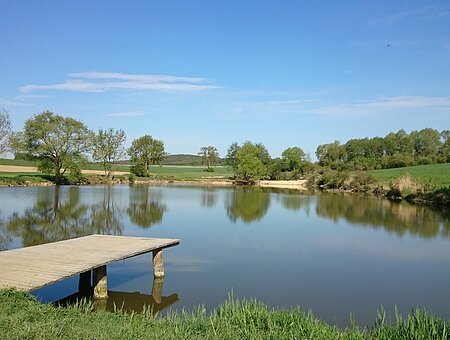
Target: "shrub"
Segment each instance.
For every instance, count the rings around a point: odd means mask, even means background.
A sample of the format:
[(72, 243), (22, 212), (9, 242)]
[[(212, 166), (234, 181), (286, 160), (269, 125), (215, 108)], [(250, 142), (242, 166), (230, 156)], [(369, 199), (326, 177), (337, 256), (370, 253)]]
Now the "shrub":
[(398, 198), (413, 199), (419, 195), (429, 192), (434, 191), (435, 185), (430, 181), (422, 181), (413, 179), (409, 173), (406, 173), (390, 182), (388, 191), (387, 196), (393, 198)]
[(150, 172), (147, 169), (144, 164), (140, 163), (138, 163), (132, 166), (131, 165), (130, 172), (133, 174), (138, 177), (148, 177), (150, 176)]

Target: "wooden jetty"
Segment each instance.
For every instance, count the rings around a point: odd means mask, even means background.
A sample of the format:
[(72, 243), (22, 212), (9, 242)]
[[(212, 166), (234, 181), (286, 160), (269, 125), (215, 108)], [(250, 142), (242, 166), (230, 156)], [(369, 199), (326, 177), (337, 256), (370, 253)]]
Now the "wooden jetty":
[(88, 236), (34, 246), (4, 251), (0, 252), (0, 288), (14, 288), (28, 292), (49, 285), (78, 274), (80, 275), (79, 286), (80, 291), (93, 287), (94, 298), (107, 298), (107, 276), (106, 265), (124, 259), (151, 252), (153, 256), (154, 277), (164, 277), (163, 249), (180, 244), (180, 239), (147, 238), (122, 236), (96, 235)]

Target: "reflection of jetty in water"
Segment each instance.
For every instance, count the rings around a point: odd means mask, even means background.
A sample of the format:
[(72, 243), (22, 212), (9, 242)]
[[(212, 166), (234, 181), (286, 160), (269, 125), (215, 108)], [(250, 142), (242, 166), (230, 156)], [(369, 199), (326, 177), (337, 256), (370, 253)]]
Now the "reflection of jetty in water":
[(356, 224), (366, 226), (373, 228), (382, 228), (391, 233), (401, 236), (405, 234), (417, 235), (424, 238), (431, 238), (439, 236), (450, 238), (450, 213), (448, 209), (439, 209), (423, 205), (415, 205), (404, 202), (394, 202), (381, 198), (366, 197), (353, 194), (349, 195), (321, 194), (317, 196), (316, 212), (317, 216), (324, 217), (338, 223), (341, 218), (352, 224)]
[(159, 312), (176, 303), (179, 299), (178, 294), (172, 294), (168, 296), (163, 296), (163, 292), (164, 278), (157, 278), (155, 277), (153, 281), (153, 286), (151, 294), (145, 294), (138, 292), (128, 292), (108, 291), (108, 298), (102, 299), (92, 299), (93, 292), (92, 288), (85, 289), (55, 302), (56, 305), (65, 306), (71, 305), (84, 298), (93, 302), (93, 311), (111, 311), (120, 310), (127, 313), (141, 313), (148, 310), (154, 314)]

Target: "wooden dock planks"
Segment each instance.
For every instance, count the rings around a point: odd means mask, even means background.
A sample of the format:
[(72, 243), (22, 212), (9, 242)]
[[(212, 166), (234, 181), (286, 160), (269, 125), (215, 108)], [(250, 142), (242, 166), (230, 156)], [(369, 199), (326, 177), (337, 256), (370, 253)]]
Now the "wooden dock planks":
[(177, 239), (147, 238), (123, 236), (95, 235), (83, 237), (35, 246), (4, 251), (0, 252), (0, 288), (14, 288), (25, 291), (32, 291), (75, 275), (121, 260), (146, 253), (178, 245), (181, 241)]

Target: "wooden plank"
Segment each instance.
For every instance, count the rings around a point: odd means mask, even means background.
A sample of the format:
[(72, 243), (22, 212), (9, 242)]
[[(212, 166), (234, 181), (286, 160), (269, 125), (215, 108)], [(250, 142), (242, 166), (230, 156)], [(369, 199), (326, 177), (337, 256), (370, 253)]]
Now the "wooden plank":
[(0, 252), (0, 288), (14, 287), (20, 290), (31, 291), (62, 280), (69, 277), (124, 259), (178, 245), (181, 241), (177, 239), (147, 238), (123, 236), (92, 235), (83, 237), (35, 246), (4, 251)]

